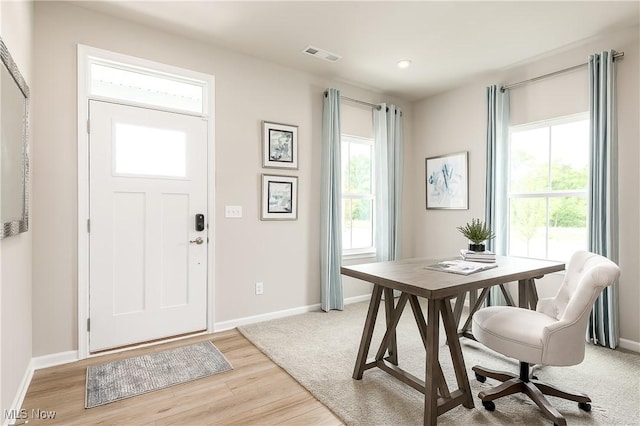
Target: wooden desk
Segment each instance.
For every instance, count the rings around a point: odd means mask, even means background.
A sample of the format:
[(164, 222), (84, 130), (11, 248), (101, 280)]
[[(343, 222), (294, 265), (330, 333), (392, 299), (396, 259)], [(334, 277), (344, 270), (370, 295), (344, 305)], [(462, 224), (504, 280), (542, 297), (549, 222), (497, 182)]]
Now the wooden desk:
[[(342, 274), (370, 282), (374, 285), (353, 374), (354, 379), (361, 380), (365, 370), (377, 367), (425, 394), (424, 425), (437, 425), (437, 416), (459, 405), (472, 409), (474, 405), (457, 331), (457, 323), (451, 307), (451, 299), (470, 290), (487, 289), (492, 286), (515, 281), (519, 282), (519, 306), (530, 306), (528, 295), (534, 279), (549, 273), (565, 270), (565, 263), (510, 257), (497, 257), (499, 267), (465, 276), (423, 268), (442, 259), (412, 259), (347, 266), (341, 268)], [(395, 328), (408, 301), (411, 307), (426, 350), (426, 373), (424, 382), (398, 367), (398, 359)], [(438, 357), (439, 319), (442, 319), (455, 372), (458, 389), (450, 391), (442, 371)], [(371, 360), (366, 359), (369, 350), (381, 299), (385, 292), (386, 331), (375, 357)], [(417, 297), (427, 298), (427, 317), (426, 322)], [(396, 303), (393, 298), (393, 289), (402, 292)]]

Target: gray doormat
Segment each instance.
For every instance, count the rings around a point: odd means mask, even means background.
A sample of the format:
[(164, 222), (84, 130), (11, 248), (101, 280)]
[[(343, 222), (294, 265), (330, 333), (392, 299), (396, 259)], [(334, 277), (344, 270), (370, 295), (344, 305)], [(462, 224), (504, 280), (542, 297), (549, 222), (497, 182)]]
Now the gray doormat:
[(212, 342), (203, 342), (147, 355), (125, 359), (88, 367), (86, 377), (86, 385), (85, 408), (91, 408), (168, 387), (173, 385), (190, 381), (231, 370), (232, 366)]

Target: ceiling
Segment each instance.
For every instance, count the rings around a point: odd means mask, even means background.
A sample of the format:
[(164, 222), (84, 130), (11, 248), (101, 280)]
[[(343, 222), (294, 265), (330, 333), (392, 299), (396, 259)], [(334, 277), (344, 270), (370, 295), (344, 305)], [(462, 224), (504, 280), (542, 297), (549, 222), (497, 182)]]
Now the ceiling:
[[(324, 77), (338, 80), (412, 101), (452, 88), (480, 74), (506, 68), (549, 53), (560, 51), (605, 33), (639, 24), (639, 2), (583, 1), (556, 2), (538, 1), (525, 2), (393, 1), (325, 1), (321, 2), (289, 1), (91, 1), (78, 4), (88, 8), (293, 68)], [(342, 56), (338, 62), (331, 63), (301, 53), (308, 44)], [(409, 58), (413, 64), (407, 69), (397, 69), (396, 62)]]

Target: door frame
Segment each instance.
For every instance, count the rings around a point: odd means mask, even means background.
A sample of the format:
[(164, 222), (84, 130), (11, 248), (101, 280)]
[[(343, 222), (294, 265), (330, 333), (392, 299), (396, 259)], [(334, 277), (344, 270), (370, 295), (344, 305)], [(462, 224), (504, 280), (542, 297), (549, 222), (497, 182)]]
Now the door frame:
[(89, 315), (89, 236), (88, 228), (89, 210), (89, 138), (88, 128), (89, 100), (105, 100), (121, 104), (176, 112), (169, 109), (157, 108), (119, 100), (101, 98), (89, 95), (89, 66), (92, 58), (120, 63), (152, 70), (162, 73), (177, 75), (204, 83), (204, 114), (192, 114), (181, 112), (187, 115), (196, 115), (207, 119), (207, 203), (208, 211), (206, 236), (208, 240), (207, 265), (207, 333), (214, 332), (215, 306), (215, 230), (215, 83), (214, 76), (88, 46), (77, 44), (77, 151), (78, 155), (77, 182), (78, 200), (77, 229), (77, 327), (78, 359), (84, 359), (92, 356), (89, 350), (89, 333), (87, 327)]

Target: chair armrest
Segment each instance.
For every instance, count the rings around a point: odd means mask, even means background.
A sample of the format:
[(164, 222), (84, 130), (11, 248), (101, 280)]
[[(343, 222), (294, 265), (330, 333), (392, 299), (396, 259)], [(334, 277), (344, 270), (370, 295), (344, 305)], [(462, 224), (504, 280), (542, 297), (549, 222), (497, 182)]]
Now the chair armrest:
[(576, 322), (562, 321), (556, 322), (547, 326), (543, 330), (542, 342), (543, 346), (542, 364), (553, 366), (567, 366), (579, 364), (583, 361), (585, 352), (585, 337), (586, 321), (588, 318)]

